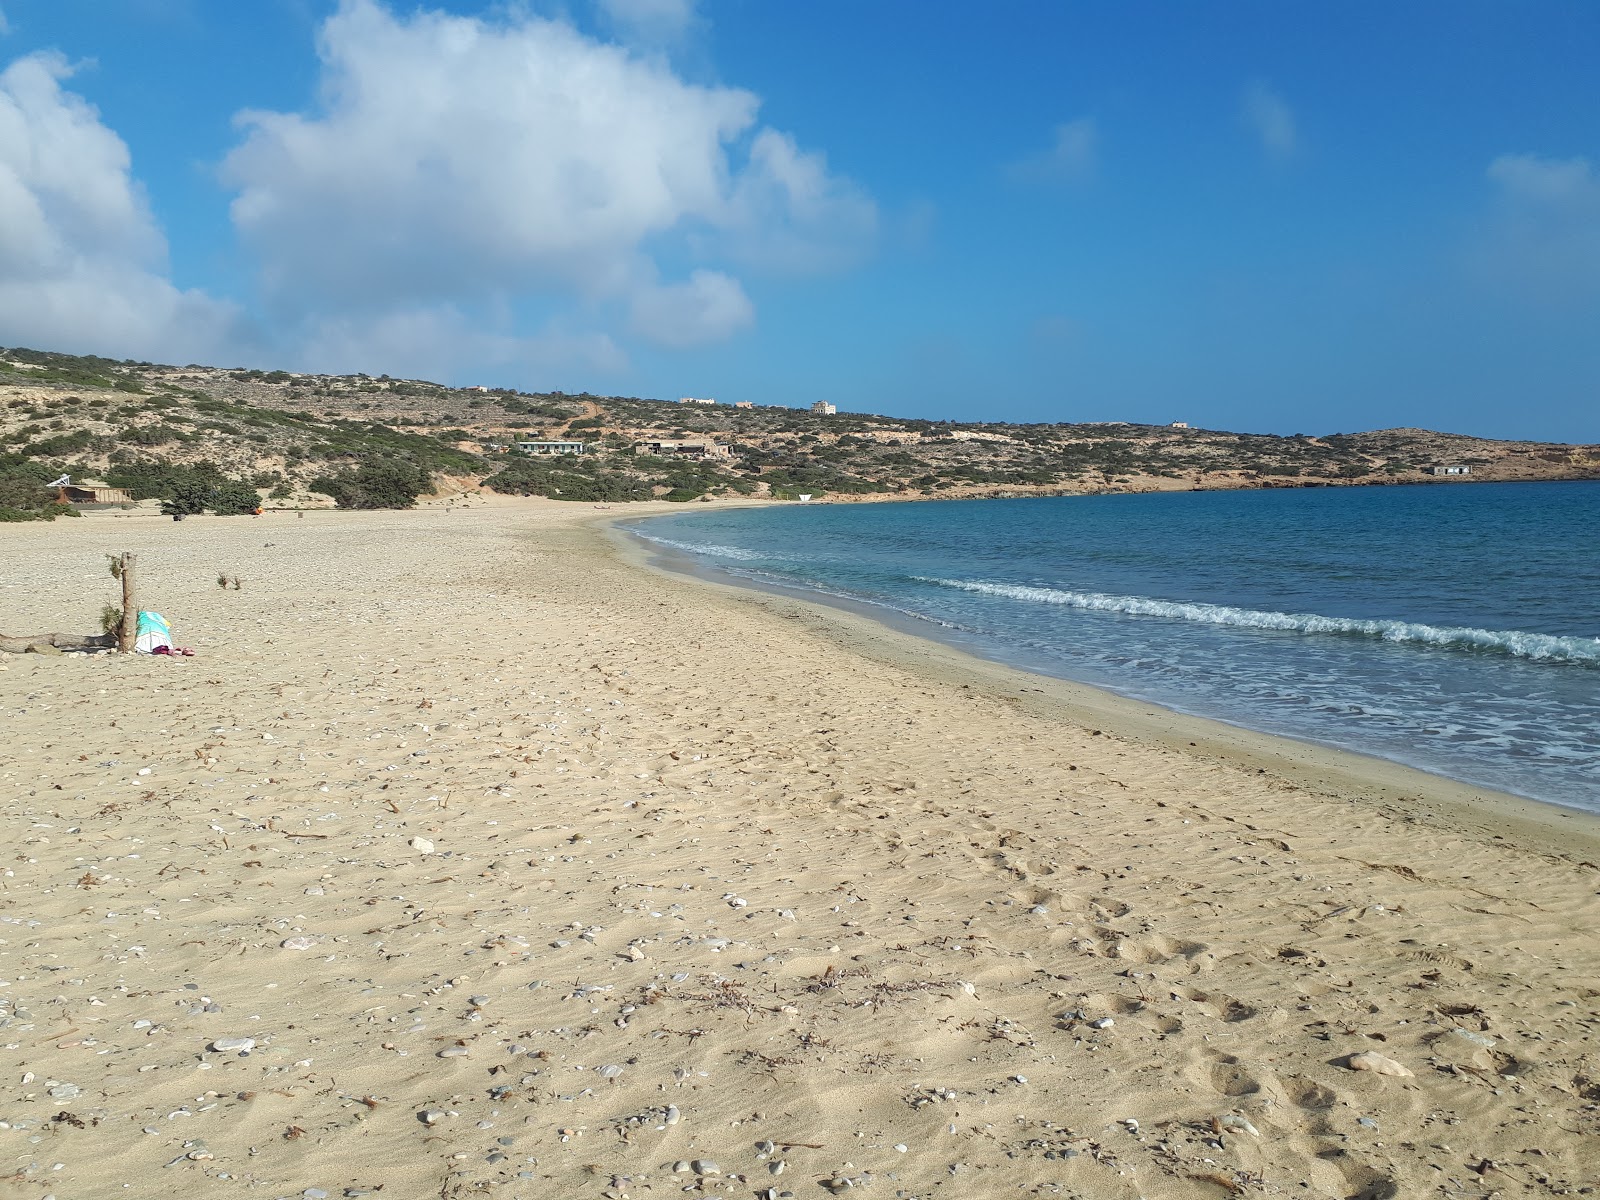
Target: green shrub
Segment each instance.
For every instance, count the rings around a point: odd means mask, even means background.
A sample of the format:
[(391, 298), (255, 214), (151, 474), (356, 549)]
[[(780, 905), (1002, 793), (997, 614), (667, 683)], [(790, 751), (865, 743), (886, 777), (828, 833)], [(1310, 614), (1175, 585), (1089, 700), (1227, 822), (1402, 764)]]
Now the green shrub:
[(349, 509), (401, 509), (414, 507), (417, 498), (431, 486), (431, 473), (413, 463), (402, 459), (372, 459), (364, 462), (356, 469), (317, 478), (310, 483), (310, 489), (332, 497), (338, 507)]

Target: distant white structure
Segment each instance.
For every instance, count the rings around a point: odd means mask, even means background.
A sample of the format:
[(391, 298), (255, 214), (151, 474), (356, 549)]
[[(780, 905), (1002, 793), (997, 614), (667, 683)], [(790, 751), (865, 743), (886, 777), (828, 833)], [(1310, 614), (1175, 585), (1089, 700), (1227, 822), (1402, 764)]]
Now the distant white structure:
[(754, 407), (753, 402), (747, 401), (739, 401), (734, 403), (733, 407), (737, 409), (751, 409)]
[(1430, 468), (1430, 473), (1435, 476), (1463, 476), (1471, 474), (1471, 467), (1464, 465), (1435, 465)]
[(1169, 428), (1180, 429), (1187, 429), (1190, 427), (1188, 423), (1183, 421), (1175, 421), (1170, 423)]
[(516, 444), (518, 450), (523, 453), (533, 455), (580, 455), (586, 453), (586, 444), (581, 441), (557, 440), (518, 440)]
[(812, 498), (812, 494), (806, 493), (798, 494), (798, 500), (801, 502), (809, 502)]
[(481, 385), (474, 385), (464, 388), (463, 390), (471, 391), (481, 393), (487, 393), (491, 390), (489, 387)]
[(833, 415), (837, 413), (837, 405), (819, 400), (811, 405), (809, 411), (815, 414), (828, 415)]
[(713, 398), (680, 397), (678, 403), (683, 404), (706, 405), (714, 405), (718, 402)]

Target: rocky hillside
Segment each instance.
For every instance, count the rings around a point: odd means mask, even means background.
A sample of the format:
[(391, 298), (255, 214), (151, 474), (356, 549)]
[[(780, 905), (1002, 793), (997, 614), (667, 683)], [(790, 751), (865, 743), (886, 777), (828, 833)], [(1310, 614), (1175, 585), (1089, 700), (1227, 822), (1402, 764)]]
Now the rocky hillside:
[[(0, 351), (0, 510), (28, 510), (38, 483), (62, 473), (103, 480), (141, 497), (168, 498), (180, 484), (203, 491), (207, 480), (244, 481), (271, 505), (387, 503), (390, 490), (353, 483), (362, 472), (399, 472), (416, 487), (478, 488), (579, 500), (681, 499), (721, 494), (855, 498), (912, 498), (1600, 477), (1600, 447), (1494, 441), (1414, 429), (1290, 437), (1149, 425), (949, 423), (850, 413), (825, 415), (787, 408), (681, 404), (662, 400), (447, 387), (426, 381), (149, 364), (15, 349)], [(529, 458), (506, 448), (527, 437), (580, 439), (592, 451), (579, 458)], [(1434, 467), (1468, 468), (1467, 475), (1434, 476)], [(688, 443), (651, 454), (645, 442)]]

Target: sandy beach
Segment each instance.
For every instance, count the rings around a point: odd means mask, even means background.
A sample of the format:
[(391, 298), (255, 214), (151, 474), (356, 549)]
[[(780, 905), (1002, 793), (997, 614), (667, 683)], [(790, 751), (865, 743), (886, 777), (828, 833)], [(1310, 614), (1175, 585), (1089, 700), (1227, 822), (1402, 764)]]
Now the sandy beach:
[(526, 1197), (778, 1196), (1180, 1198), (1236, 1195), (1348, 1198), (1584, 1195), (1600, 1186), (1600, 822), (1321, 747), (1251, 734), (979, 661), (845, 613), (665, 574), (608, 522), (644, 512), (537, 501), (477, 500), (401, 513), (275, 513), (257, 520), (110, 515), (0, 530), (0, 632), (92, 632), (117, 591), (104, 556), (138, 554), (143, 606), (163, 612), (194, 657), (0, 655), (0, 812), (9, 853), (0, 871), (0, 1144), (5, 1196)]

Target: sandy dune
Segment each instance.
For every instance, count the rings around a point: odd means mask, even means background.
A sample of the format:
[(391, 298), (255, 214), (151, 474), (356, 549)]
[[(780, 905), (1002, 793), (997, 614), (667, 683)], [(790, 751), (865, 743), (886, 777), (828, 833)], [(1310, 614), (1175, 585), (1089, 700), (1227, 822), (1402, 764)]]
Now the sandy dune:
[[(0, 1142), (12, 1196), (644, 1197), (677, 1194), (916, 1197), (1469, 1197), (1589, 1194), (1600, 1187), (1600, 849), (1592, 823), (1346, 756), (1231, 732), (979, 663), (843, 616), (644, 570), (586, 508), (531, 501), (457, 510), (184, 521), (109, 516), (0, 530), (0, 630), (90, 630), (115, 591), (103, 554), (139, 553), (146, 606), (165, 612), (194, 659), (0, 656), (0, 806), (9, 853), (0, 873)], [(1364, 1053), (1407, 1073), (1352, 1070)]]

